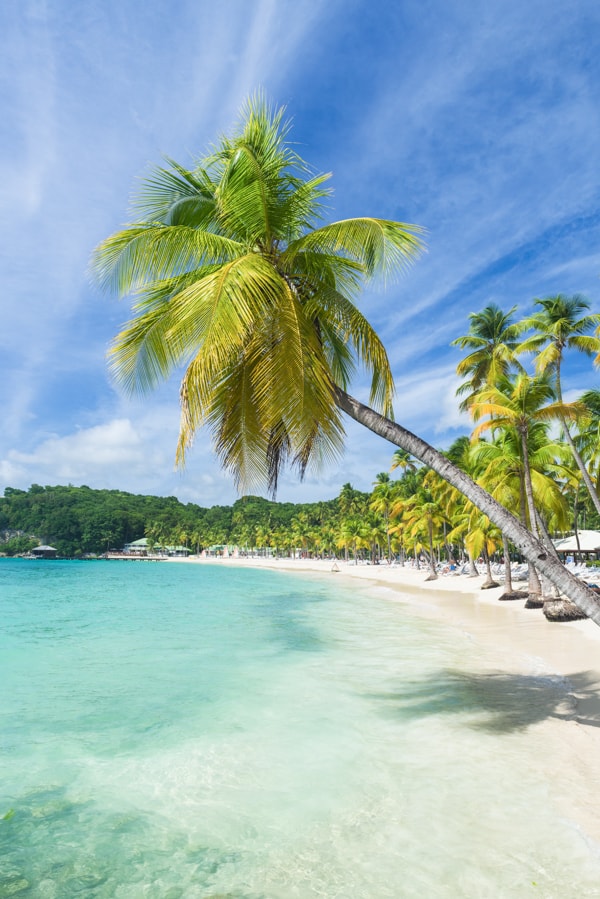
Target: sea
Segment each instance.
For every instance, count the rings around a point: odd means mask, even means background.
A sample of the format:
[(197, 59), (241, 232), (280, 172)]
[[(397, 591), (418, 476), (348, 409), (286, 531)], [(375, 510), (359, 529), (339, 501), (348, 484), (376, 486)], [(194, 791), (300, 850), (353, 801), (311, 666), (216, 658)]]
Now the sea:
[(561, 772), (548, 776), (548, 734), (539, 724), (566, 699), (569, 684), (544, 670), (527, 676), (489, 670), (489, 652), (466, 632), (413, 613), (410, 596), (392, 603), (387, 595), (333, 574), (317, 576), (212, 564), (4, 559), (0, 561), (0, 896), (21, 899), (372, 899), (495, 899), (533, 897), (564, 899), (600, 896), (600, 848), (561, 800)]

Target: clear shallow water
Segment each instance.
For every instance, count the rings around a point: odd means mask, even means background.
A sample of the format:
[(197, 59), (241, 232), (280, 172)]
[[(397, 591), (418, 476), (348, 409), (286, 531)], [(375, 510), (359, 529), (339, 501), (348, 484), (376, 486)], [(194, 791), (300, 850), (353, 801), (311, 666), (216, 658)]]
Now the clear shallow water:
[(566, 685), (553, 678), (486, 677), (483, 653), (468, 637), (403, 613), (403, 607), (325, 582), (279, 573), (221, 567), (143, 563), (74, 563), (1, 560), (0, 565), (0, 879), (0, 897), (204, 899), (375, 899), (413, 897), (600, 897), (599, 849), (556, 805), (552, 786), (539, 763), (547, 748), (533, 724), (562, 700)]

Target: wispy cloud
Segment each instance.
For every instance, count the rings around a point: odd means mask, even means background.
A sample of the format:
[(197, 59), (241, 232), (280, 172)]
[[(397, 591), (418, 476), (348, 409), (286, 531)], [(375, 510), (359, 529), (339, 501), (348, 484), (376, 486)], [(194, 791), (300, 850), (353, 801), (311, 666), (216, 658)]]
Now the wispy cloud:
[[(365, 294), (363, 307), (384, 338), (399, 387), (397, 410), (405, 424), (444, 444), (465, 427), (454, 398), (456, 353), (447, 344), (468, 328), (468, 314), (490, 302), (523, 308), (539, 293), (583, 290), (598, 308), (600, 182), (596, 162), (600, 148), (600, 64), (590, 37), (600, 26), (600, 9), (590, 0), (564, 5), (509, 0), (500, 7), (469, 2), (380, 4), (318, 0), (210, 3), (126, 0), (74, 5), (62, 0), (27, 0), (0, 8), (0, 80), (5, 101), (0, 127), (2, 298), (0, 361), (4, 400), (0, 455), (4, 483), (64, 479), (218, 500), (234, 490), (215, 464), (207, 437), (200, 435), (185, 474), (172, 473), (172, 456), (177, 430), (176, 386), (143, 408), (120, 397), (108, 382), (103, 354), (129, 310), (91, 287), (85, 270), (92, 247), (127, 218), (127, 200), (136, 177), (165, 152), (186, 162), (234, 123), (242, 100), (261, 85), (295, 117), (294, 137), (311, 163), (335, 172), (335, 216), (372, 214), (418, 222), (429, 228), (429, 252), (398, 285)], [(366, 486), (371, 478), (370, 466), (386, 470), (390, 447), (351, 423), (344, 466), (310, 478), (301, 488), (292, 476), (283, 480), (280, 496), (334, 495), (344, 479)]]

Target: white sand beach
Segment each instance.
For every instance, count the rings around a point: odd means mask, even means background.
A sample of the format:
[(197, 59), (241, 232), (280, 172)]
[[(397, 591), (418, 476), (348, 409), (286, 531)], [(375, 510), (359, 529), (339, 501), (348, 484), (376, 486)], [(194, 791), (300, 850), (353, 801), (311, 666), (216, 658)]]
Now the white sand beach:
[(399, 603), (399, 614), (410, 614), (437, 620), (467, 636), (486, 649), (485, 656), (489, 664), (486, 674), (501, 681), (503, 676), (547, 678), (564, 686), (556, 705), (541, 706), (539, 719), (528, 725), (544, 736), (545, 753), (540, 762), (563, 813), (600, 846), (600, 813), (596, 807), (600, 779), (600, 628), (589, 620), (553, 624), (546, 620), (540, 610), (525, 610), (523, 600), (497, 601), (504, 591), (503, 587), (481, 590), (485, 576), (448, 575), (427, 582), (428, 571), (399, 566), (356, 564), (338, 559), (334, 567), (333, 560), (252, 558), (206, 559), (192, 558), (169, 560), (188, 564), (270, 568), (355, 585), (358, 580), (368, 602), (369, 596)]

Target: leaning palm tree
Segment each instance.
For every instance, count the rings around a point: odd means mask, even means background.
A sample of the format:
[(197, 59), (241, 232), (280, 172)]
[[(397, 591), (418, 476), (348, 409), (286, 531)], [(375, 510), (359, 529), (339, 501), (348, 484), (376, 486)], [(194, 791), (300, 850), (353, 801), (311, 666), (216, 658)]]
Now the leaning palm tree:
[[(535, 361), (536, 371), (541, 374), (547, 371), (553, 372), (556, 388), (557, 400), (562, 403), (562, 389), (561, 370), (565, 349), (573, 349), (588, 356), (600, 357), (600, 338), (591, 334), (592, 330), (600, 327), (600, 313), (589, 314), (589, 301), (578, 295), (569, 297), (561, 294), (536, 300), (535, 305), (542, 308), (522, 321), (523, 326), (534, 330), (521, 344), (517, 352), (537, 353)], [(600, 515), (600, 498), (570, 432), (569, 425), (566, 419), (561, 419), (564, 434), (596, 510)]]
[[(507, 428), (495, 434), (494, 440), (477, 440), (471, 447), (469, 456), (477, 472), (477, 481), (506, 508), (515, 510), (523, 524), (527, 523), (523, 444), (521, 434), (514, 428)], [(527, 461), (529, 466), (535, 507), (559, 529), (568, 527), (568, 504), (564, 491), (564, 484), (572, 479), (572, 474), (568, 466), (572, 461), (568, 446), (561, 442), (553, 442), (548, 434), (549, 423), (530, 419), (527, 436)], [(503, 547), (505, 563), (505, 594), (502, 598), (521, 598), (521, 592), (513, 593), (511, 580), (509, 540), (503, 531)]]
[(93, 266), (102, 285), (136, 295), (136, 316), (116, 339), (109, 358), (119, 381), (132, 391), (150, 388), (181, 364), (187, 365), (181, 386), (182, 419), (177, 457), (181, 464), (199, 426), (208, 425), (222, 463), (244, 491), (267, 484), (274, 492), (282, 466), (291, 461), (303, 475), (308, 466), (341, 451), (343, 428), (335, 387), (347, 388), (357, 357), (371, 375), (370, 401), (386, 415), (392, 412), (393, 379), (383, 343), (353, 302), (362, 281), (376, 275), (393, 276), (422, 251), (421, 227), (372, 218), (351, 219), (318, 227), (329, 175), (310, 176), (306, 165), (285, 141), (288, 127), (283, 120), (283, 109), (273, 113), (262, 100), (250, 102), (243, 127), (234, 139), (223, 138), (215, 152), (189, 171), (174, 163), (158, 170), (144, 184), (135, 207), (142, 219), (110, 237), (97, 249)]
[[(266, 483), (274, 491), (283, 466), (289, 462), (302, 473), (341, 451), (343, 438), (342, 412), (414, 455), (467, 494), (500, 526), (511, 530), (511, 538), (527, 557), (546, 556), (543, 546), (500, 506), (431, 446), (391, 420), (394, 385), (388, 358), (380, 339), (354, 303), (361, 286), (376, 274), (388, 278), (404, 269), (422, 250), (422, 228), (366, 216), (320, 225), (328, 175), (314, 175), (286, 141), (288, 130), (282, 110), (274, 111), (259, 97), (248, 104), (243, 122), (233, 137), (223, 137), (214, 152), (189, 170), (174, 162), (156, 170), (143, 184), (134, 207), (138, 219), (102, 242), (94, 254), (93, 269), (102, 286), (134, 297), (134, 317), (116, 338), (109, 357), (117, 380), (131, 392), (148, 390), (185, 365), (180, 394), (182, 414), (176, 461), (181, 464), (197, 430), (204, 425), (211, 431), (217, 455), (243, 490)], [(593, 594), (552, 560), (543, 560), (549, 575), (600, 624), (600, 605)], [(347, 393), (357, 361), (371, 376), (370, 408)]]
[(600, 389), (594, 388), (583, 393), (579, 399), (585, 407), (585, 412), (582, 419), (578, 423), (578, 433), (575, 438), (576, 445), (594, 479), (593, 484), (597, 493), (600, 489)]
[[(474, 420), (479, 423), (472, 434), (475, 441), (486, 431), (515, 431), (520, 443), (524, 489), (529, 528), (535, 536), (539, 536), (538, 514), (535, 503), (530, 456), (529, 438), (532, 427), (539, 422), (575, 420), (583, 414), (582, 404), (553, 402), (555, 396), (554, 389), (548, 374), (533, 378), (522, 372), (513, 382), (506, 378), (499, 382), (499, 386), (485, 389), (478, 394), (470, 407)], [(527, 607), (542, 605), (542, 600), (538, 597), (541, 592), (541, 586), (535, 572), (535, 566), (530, 566), (530, 594)]]

